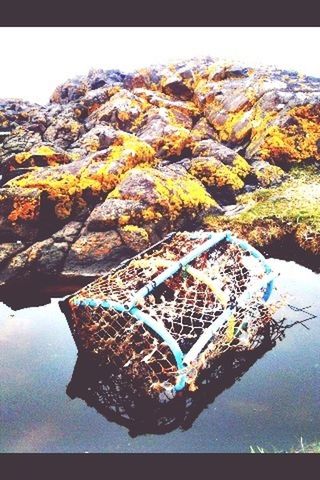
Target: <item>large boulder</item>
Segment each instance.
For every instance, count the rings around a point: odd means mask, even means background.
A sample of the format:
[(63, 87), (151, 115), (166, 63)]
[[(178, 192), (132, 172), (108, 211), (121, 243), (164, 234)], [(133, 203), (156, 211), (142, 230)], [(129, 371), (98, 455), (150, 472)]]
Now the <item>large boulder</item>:
[[(215, 201), (207, 192), (202, 183), (186, 172), (184, 168), (177, 165), (173, 166), (161, 167), (157, 169), (149, 167), (141, 168), (137, 167), (129, 171), (123, 178), (117, 187), (109, 194), (108, 198), (137, 201), (146, 203), (147, 207), (142, 213), (143, 218), (146, 223), (151, 223), (157, 227), (163, 234), (172, 228), (185, 226), (192, 223), (196, 224), (204, 213), (210, 211), (213, 215), (222, 211)], [(134, 216), (130, 216), (126, 223), (129, 224), (135, 223)]]

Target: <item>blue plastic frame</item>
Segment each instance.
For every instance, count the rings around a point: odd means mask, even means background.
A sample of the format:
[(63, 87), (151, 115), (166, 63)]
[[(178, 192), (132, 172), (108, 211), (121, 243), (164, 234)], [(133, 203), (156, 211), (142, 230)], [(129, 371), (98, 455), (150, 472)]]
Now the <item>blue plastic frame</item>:
[(80, 306), (101, 307), (107, 309), (113, 309), (120, 313), (127, 313), (153, 330), (169, 347), (175, 359), (178, 370), (178, 375), (177, 382), (174, 388), (177, 392), (185, 387), (186, 381), (184, 370), (189, 363), (196, 359), (198, 355), (209, 341), (217, 330), (231, 317), (236, 307), (232, 308), (228, 308), (216, 319), (214, 323), (205, 330), (192, 347), (185, 355), (183, 353), (177, 342), (166, 328), (151, 317), (144, 313), (136, 306), (139, 300), (149, 294), (158, 286), (203, 253), (224, 240), (236, 245), (256, 258), (263, 264), (266, 274), (266, 278), (251, 292), (245, 291), (243, 296), (249, 298), (252, 294), (260, 289), (265, 287), (265, 291), (262, 299), (267, 302), (272, 292), (274, 285), (274, 278), (270, 278), (272, 275), (272, 271), (264, 256), (247, 242), (232, 235), (230, 231), (226, 231), (221, 233), (212, 232), (208, 233), (208, 239), (201, 245), (197, 247), (165, 270), (137, 292), (129, 304), (122, 304), (111, 301), (98, 301), (90, 299), (85, 300), (74, 301), (74, 303)]

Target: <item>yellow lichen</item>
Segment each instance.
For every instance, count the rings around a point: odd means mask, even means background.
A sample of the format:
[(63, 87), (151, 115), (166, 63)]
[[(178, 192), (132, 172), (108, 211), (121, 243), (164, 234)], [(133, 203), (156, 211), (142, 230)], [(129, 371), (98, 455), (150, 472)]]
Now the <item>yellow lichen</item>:
[(38, 162), (37, 158), (39, 157), (44, 158), (45, 164), (47, 166), (53, 166), (65, 163), (71, 162), (75, 157), (70, 155), (66, 153), (59, 153), (55, 151), (52, 147), (46, 145), (42, 145), (32, 148), (30, 151), (17, 153), (14, 157), (14, 162), (19, 166), (37, 166)]
[(294, 107), (288, 113), (288, 122), (284, 126), (270, 125), (265, 134), (265, 138), (259, 150), (259, 156), (263, 159), (271, 159), (276, 162), (284, 163), (299, 163), (308, 159), (312, 159), (320, 161), (320, 154), (318, 144), (320, 136), (320, 126), (319, 122), (320, 110), (320, 106), (310, 105)]
[(147, 241), (149, 240), (149, 236), (147, 232), (144, 228), (139, 227), (135, 225), (127, 225), (123, 227), (123, 231), (127, 233), (131, 233), (138, 234), (142, 238)]
[[(217, 205), (204, 188), (198, 181), (187, 173), (183, 176), (175, 177), (172, 178), (158, 170), (146, 166), (133, 169), (137, 174), (140, 170), (142, 178), (147, 176), (152, 185), (154, 186), (150, 187), (153, 194), (152, 204), (143, 214), (144, 219), (152, 220), (159, 218), (163, 215), (167, 220), (173, 221), (179, 217), (183, 211), (187, 211), (191, 217), (195, 217), (201, 209), (212, 207)], [(117, 198), (147, 201), (144, 190), (131, 191), (125, 195), (121, 190), (121, 184), (110, 193), (108, 198)], [(125, 174), (124, 181), (128, 178)], [(131, 175), (130, 171), (127, 175)]]
[(200, 180), (204, 185), (212, 187), (214, 186), (220, 188), (225, 186), (229, 186), (235, 190), (240, 190), (244, 184), (240, 177), (235, 173), (234, 169), (225, 165), (221, 162), (217, 161), (213, 158), (210, 161), (210, 157), (208, 158), (198, 158), (191, 166), (190, 173)]

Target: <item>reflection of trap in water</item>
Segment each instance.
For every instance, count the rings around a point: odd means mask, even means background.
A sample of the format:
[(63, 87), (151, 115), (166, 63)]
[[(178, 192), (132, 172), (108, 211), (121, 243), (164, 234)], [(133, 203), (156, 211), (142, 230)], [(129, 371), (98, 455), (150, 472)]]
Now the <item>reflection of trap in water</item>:
[(245, 374), (256, 361), (275, 346), (278, 340), (283, 339), (285, 327), (277, 322), (271, 321), (259, 335), (258, 346), (251, 350), (228, 350), (224, 355), (209, 362), (208, 367), (200, 372), (197, 378), (198, 390), (190, 392), (186, 389), (169, 401), (160, 402), (145, 393), (143, 387), (143, 379), (130, 377), (124, 369), (120, 370), (111, 364), (104, 366), (100, 365), (95, 356), (82, 353), (78, 357), (71, 380), (67, 388), (67, 393), (71, 399), (82, 398), (89, 406), (94, 408), (108, 420), (114, 422), (127, 428), (131, 437), (147, 433), (164, 434), (179, 428), (187, 431), (204, 409), (215, 400), (217, 396), (230, 387)]
[(142, 388), (150, 394), (179, 391), (187, 384), (192, 389), (197, 376), (210, 360), (217, 358), (229, 350), (245, 351), (255, 348), (259, 342), (260, 333), (271, 320), (271, 310), (267, 303), (273, 286), (273, 275), (263, 256), (244, 241), (237, 239), (229, 233), (200, 232), (173, 233), (152, 247), (120, 265), (62, 302), (62, 308), (65, 313), (79, 351), (93, 352), (104, 363), (111, 363), (133, 378), (140, 379)]

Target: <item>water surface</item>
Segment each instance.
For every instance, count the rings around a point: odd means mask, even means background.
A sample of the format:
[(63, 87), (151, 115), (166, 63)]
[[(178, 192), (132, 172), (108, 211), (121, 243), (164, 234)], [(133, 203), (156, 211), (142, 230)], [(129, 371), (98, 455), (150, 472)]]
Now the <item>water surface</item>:
[(205, 408), (205, 400), (190, 425), (184, 425), (185, 431), (177, 424), (170, 433), (137, 435), (134, 439), (129, 435), (128, 428), (106, 418), (79, 398), (71, 399), (65, 391), (71, 380), (77, 359), (77, 351), (66, 321), (59, 308), (58, 299), (52, 299), (50, 304), (15, 311), (0, 303), (0, 371), (1, 389), (0, 398), (0, 452), (248, 452), (251, 445), (259, 445), (267, 449), (286, 450), (298, 444), (302, 436), (305, 443), (320, 440), (320, 276), (292, 262), (271, 259), (272, 266), (280, 272), (277, 295), (288, 294), (287, 303), (305, 312), (293, 310), (287, 306), (278, 313), (278, 318), (285, 316), (290, 323), (303, 320), (309, 316), (308, 311), (316, 317), (307, 322), (308, 330), (300, 324), (286, 330), (284, 339), (258, 359), (244, 372), (239, 381), (232, 382)]

